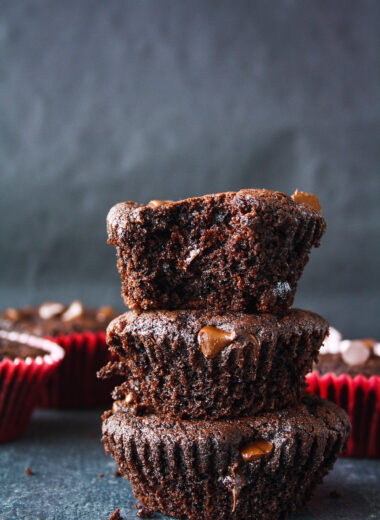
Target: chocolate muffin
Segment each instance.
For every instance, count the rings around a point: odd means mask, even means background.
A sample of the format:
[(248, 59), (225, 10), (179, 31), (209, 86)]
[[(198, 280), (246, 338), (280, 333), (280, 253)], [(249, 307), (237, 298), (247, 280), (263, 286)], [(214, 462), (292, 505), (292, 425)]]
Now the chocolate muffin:
[(347, 415), (334, 404), (309, 395), (295, 408), (240, 419), (217, 421), (183, 421), (157, 416), (136, 417), (121, 410), (107, 412), (104, 417), (103, 428), (103, 440), (106, 451), (116, 460), (120, 472), (130, 481), (136, 498), (150, 510), (156, 510), (168, 515), (193, 520), (273, 520), (286, 517), (299, 507), (303, 506), (315, 487), (332, 466), (349, 436), (350, 424)]
[(107, 218), (108, 242), (117, 248), (118, 267), (122, 278), (122, 292), (126, 305), (134, 309), (188, 309), (209, 308), (257, 312), (283, 313), (291, 306), (299, 278), (307, 261), (312, 246), (318, 247), (326, 226), (318, 200), (314, 195), (297, 192), (292, 197), (276, 191), (254, 189), (236, 191), (186, 199), (178, 202), (166, 201), (151, 201), (147, 206), (131, 202), (119, 203), (110, 210)]
[(37, 307), (25, 307), (20, 309), (8, 308), (0, 314), (0, 328), (7, 330), (11, 330), (21, 332), (25, 332), (39, 336), (56, 336), (62, 334), (70, 334), (74, 332), (80, 333), (84, 331), (104, 331), (111, 319), (115, 317), (116, 313), (111, 307), (107, 306), (101, 307), (97, 309), (85, 307), (78, 299), (69, 305), (65, 305), (59, 302), (45, 302)]
[(330, 328), (329, 336), (325, 340), (320, 350), (320, 356), (311, 373), (307, 375), (308, 392), (326, 398), (339, 405), (348, 413), (352, 426), (352, 432), (346, 450), (343, 454), (352, 457), (380, 457), (380, 344), (373, 339), (358, 339), (354, 340), (342, 339), (342, 335), (336, 329)]
[(33, 410), (37, 405), (40, 394), (48, 381), (56, 372), (64, 356), (63, 349), (51, 341), (24, 333), (11, 332), (0, 330), (0, 443), (10, 441), (23, 433), (28, 423)]
[(107, 330), (107, 342), (111, 350), (119, 356), (119, 361), (111, 362), (99, 373), (103, 377), (118, 374), (127, 380), (112, 393), (115, 399), (122, 400), (117, 406), (123, 406), (138, 414), (145, 413), (167, 414), (179, 418), (208, 418), (233, 417), (256, 413), (262, 410), (278, 409), (291, 405), (297, 401), (305, 388), (305, 375), (309, 372), (328, 329), (328, 323), (317, 314), (300, 310), (292, 310), (281, 318), (270, 314), (252, 315), (239, 312), (228, 312), (221, 314), (215, 311), (181, 310), (177, 311), (165, 311), (127, 312), (111, 322)]
[(37, 307), (26, 307), (19, 309), (9, 308), (0, 314), (0, 328), (5, 330), (31, 334), (37, 336), (53, 338), (55, 342), (62, 346), (65, 351), (65, 358), (41, 392), (39, 405), (45, 407), (62, 408), (83, 407), (107, 405), (111, 403), (111, 393), (115, 385), (120, 384), (121, 380), (101, 381), (96, 377), (96, 372), (111, 359), (105, 341), (105, 331), (109, 321), (116, 316), (116, 312), (110, 307), (91, 308), (85, 307), (78, 299), (67, 305), (57, 302), (45, 302)]

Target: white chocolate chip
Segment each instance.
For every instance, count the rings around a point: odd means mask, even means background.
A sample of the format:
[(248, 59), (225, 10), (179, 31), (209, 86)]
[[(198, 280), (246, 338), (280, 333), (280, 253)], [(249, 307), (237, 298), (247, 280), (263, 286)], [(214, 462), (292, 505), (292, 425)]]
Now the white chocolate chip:
[(376, 342), (377, 343), (374, 343), (373, 347), (372, 347), (374, 355), (378, 356), (379, 358), (380, 356), (380, 343)]
[(56, 302), (46, 302), (41, 305), (40, 306), (38, 310), (39, 315), (42, 319), (46, 320), (50, 319), (59, 315), (64, 311), (65, 307), (62, 303)]
[(74, 300), (67, 309), (62, 316), (62, 321), (71, 321), (82, 316), (84, 312), (84, 308), (82, 302), (78, 301), (80, 300)]
[(342, 337), (341, 333), (334, 328), (329, 326), (329, 335), (325, 339), (320, 349), (320, 354), (324, 355), (325, 354), (336, 354), (341, 352), (341, 345)]
[(361, 365), (365, 363), (370, 356), (370, 349), (363, 341), (357, 340), (345, 340), (340, 343), (342, 348), (341, 353), (343, 361), (349, 365)]

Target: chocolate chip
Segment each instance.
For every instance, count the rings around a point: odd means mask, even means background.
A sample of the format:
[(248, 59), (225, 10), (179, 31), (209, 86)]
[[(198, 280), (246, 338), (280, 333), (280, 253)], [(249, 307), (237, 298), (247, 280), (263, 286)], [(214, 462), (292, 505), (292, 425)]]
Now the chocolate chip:
[(169, 203), (174, 202), (170, 200), (151, 200), (148, 205), (149, 206), (153, 208), (155, 208), (159, 206), (168, 204)]
[(19, 320), (21, 318), (21, 314), (20, 311), (14, 308), (7, 308), (4, 312), (4, 317), (9, 320), (14, 321), (14, 322)]
[(302, 203), (320, 212), (321, 212), (321, 206), (318, 198), (313, 194), (309, 193), (305, 193), (298, 190), (296, 190), (292, 196), (293, 200), (298, 203)]
[(225, 331), (212, 326), (205, 326), (199, 331), (198, 336), (198, 342), (200, 346), (202, 352), (207, 359), (212, 359), (217, 355), (228, 345), (236, 338), (236, 334), (234, 331), (230, 332)]
[(241, 455), (244, 461), (247, 462), (260, 459), (264, 457), (268, 457), (272, 452), (274, 447), (273, 444), (263, 440), (259, 441), (254, 441), (249, 443), (243, 447), (241, 451)]

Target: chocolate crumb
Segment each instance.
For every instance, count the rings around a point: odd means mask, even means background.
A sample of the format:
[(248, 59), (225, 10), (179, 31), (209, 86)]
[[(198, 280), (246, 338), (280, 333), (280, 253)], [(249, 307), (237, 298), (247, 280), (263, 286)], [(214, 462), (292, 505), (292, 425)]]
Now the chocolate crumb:
[(120, 509), (118, 508), (113, 512), (109, 518), (109, 520), (124, 520), (122, 516), (120, 514)]
[(335, 490), (334, 490), (329, 493), (330, 498), (332, 498), (336, 499), (341, 497), (341, 494)]
[(113, 470), (113, 476), (116, 478), (118, 478), (122, 476), (120, 472), (117, 470)]
[(103, 473), (99, 473), (98, 477), (101, 478), (105, 477), (104, 476), (104, 474)]
[(26, 468), (25, 470), (25, 474), (29, 476), (35, 475), (34, 474), (34, 473), (30, 468)]

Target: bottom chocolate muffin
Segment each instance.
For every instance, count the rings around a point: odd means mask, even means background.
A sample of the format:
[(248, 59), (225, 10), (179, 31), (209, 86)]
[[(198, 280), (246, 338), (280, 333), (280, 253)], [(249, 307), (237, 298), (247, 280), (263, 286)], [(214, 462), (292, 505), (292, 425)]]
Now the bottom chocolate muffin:
[(114, 411), (105, 412), (103, 426), (103, 440), (106, 451), (116, 460), (120, 473), (130, 480), (135, 497), (148, 509), (159, 511), (170, 516), (192, 520), (273, 520), (286, 517), (306, 502), (315, 487), (332, 466), (348, 439), (350, 431), (350, 422), (345, 412), (332, 403), (310, 396), (305, 396), (297, 407), (277, 412), (269, 412), (256, 416), (230, 420), (206, 421), (184, 421), (155, 416), (136, 417), (114, 406)]

